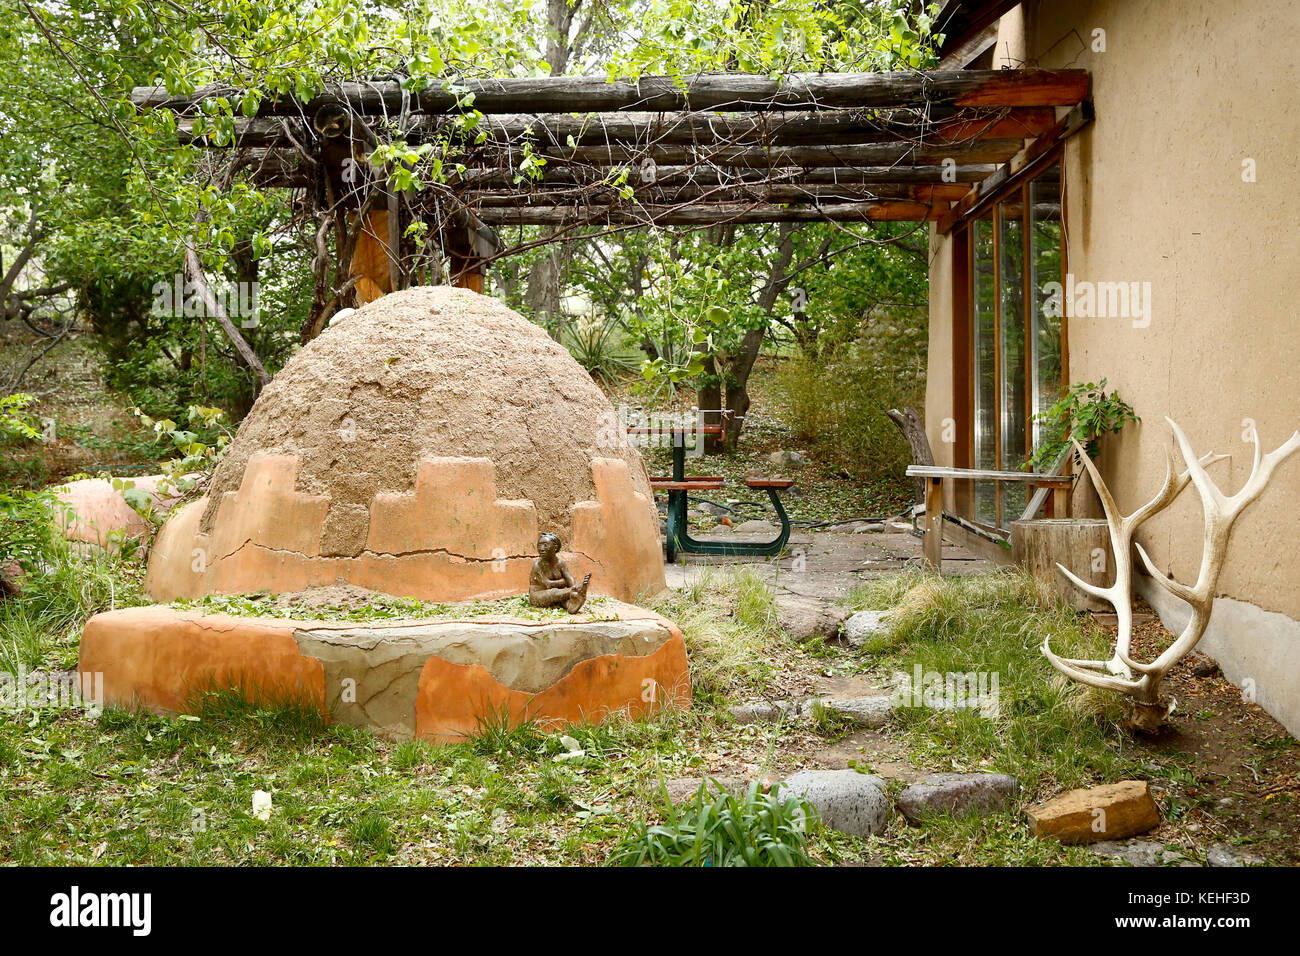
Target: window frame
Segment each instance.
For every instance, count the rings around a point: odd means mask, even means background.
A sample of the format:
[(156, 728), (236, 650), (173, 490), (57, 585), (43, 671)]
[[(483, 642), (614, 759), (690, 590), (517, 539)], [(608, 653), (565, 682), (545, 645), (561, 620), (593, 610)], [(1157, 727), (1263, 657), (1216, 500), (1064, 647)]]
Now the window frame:
[[(1003, 250), (1002, 213), (1006, 201), (1019, 201), (1020, 209), (1023, 330), (1022, 356), (1025, 386), (1023, 427), (1031, 454), (1035, 437), (1033, 421), (1037, 405), (1036, 396), (1041, 385), (1035, 373), (1037, 316), (1036, 283), (1031, 283), (1033, 247), (1031, 184), (1055, 166), (1060, 178), (1060, 274), (1056, 277), (1064, 289), (1068, 268), (1068, 233), (1064, 144), (1042, 155), (1014, 181), (991, 195), (952, 229), (951, 236), (953, 296), (953, 397), (958, 436), (953, 463), (958, 467), (976, 467), (975, 457), (977, 414), (977, 288), (975, 223), (985, 217), (990, 223), (994, 274), (993, 319), (996, 382), (993, 411), (995, 456), (1000, 468), (1002, 464), (1004, 371), (1002, 367), (1003, 346), (1002, 269)], [(1005, 515), (1005, 483), (994, 482), (994, 525), (977, 518), (974, 480), (957, 481), (954, 504), (957, 512), (981, 527), (1000, 533), (1019, 515)], [(1068, 316), (1060, 316), (1061, 361), (1060, 395), (1066, 394), (1069, 384)], [(1065, 506), (1064, 500), (1055, 495), (1048, 498), (1047, 515)]]

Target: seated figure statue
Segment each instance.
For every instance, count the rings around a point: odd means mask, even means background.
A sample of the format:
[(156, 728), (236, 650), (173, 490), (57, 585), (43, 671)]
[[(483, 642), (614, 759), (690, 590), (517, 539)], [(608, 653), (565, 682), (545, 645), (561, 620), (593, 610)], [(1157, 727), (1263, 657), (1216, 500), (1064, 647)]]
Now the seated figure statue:
[(552, 533), (541, 533), (537, 542), (539, 557), (534, 563), (530, 574), (529, 591), (529, 603), (535, 607), (551, 607), (562, 606), (571, 614), (577, 613), (585, 602), (591, 575), (587, 573), (580, 585), (575, 585), (574, 579), (565, 562), (558, 557), (561, 544), (560, 539)]

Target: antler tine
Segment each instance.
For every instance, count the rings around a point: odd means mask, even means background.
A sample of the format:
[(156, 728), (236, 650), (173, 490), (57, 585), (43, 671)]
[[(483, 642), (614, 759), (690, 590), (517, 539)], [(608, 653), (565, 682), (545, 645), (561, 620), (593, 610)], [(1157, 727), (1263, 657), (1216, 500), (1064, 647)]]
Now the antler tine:
[(1042, 651), (1053, 667), (1066, 676), (1078, 682), (1102, 689), (1112, 690), (1127, 694), (1136, 692), (1139, 682), (1116, 675), (1101, 673), (1072, 666), (1072, 662), (1057, 655), (1050, 648), (1050, 635), (1043, 640)]
[(1085, 582), (1063, 565), (1058, 562), (1056, 566), (1060, 572), (1068, 578), (1076, 587), (1095, 598), (1113, 603), (1114, 591), (1114, 586), (1104, 588)]
[(1189, 440), (1178, 424), (1171, 418), (1166, 416), (1166, 421), (1171, 427), (1185, 462), (1191, 479), (1205, 502), (1208, 510), (1212, 502), (1216, 510), (1222, 512), (1226, 503), (1224, 497), (1203, 467), (1200, 460), (1192, 451)]
[(1262, 455), (1260, 439), (1257, 430), (1252, 429), (1254, 433), (1255, 451), (1254, 460), (1251, 474), (1240, 490), (1225, 502), (1232, 518), (1260, 495), (1276, 467), (1293, 453), (1300, 449), (1300, 431), (1294, 432), (1288, 440), (1271, 452)]
[(1166, 575), (1156, 567), (1154, 563), (1140, 543), (1136, 543), (1135, 547), (1149, 575), (1168, 591), (1188, 603), (1195, 603), (1197, 596), (1195, 589), (1181, 583)]
[(1101, 501), (1108, 524), (1113, 532), (1118, 526), (1122, 519), (1115, 501), (1109, 490), (1102, 479), (1094, 463), (1082, 445), (1075, 439), (1071, 437), (1071, 442), (1083, 461)]

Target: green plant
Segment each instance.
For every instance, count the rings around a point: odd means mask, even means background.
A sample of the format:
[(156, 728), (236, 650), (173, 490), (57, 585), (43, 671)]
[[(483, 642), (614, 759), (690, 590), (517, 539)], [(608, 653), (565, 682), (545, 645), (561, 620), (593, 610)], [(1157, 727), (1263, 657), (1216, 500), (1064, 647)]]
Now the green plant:
[(592, 316), (569, 323), (559, 337), (574, 359), (595, 378), (608, 386), (616, 384), (619, 379), (641, 368), (643, 357), (640, 352), (627, 346), (623, 340), (623, 331), (616, 320), (602, 322)]
[(13, 438), (34, 440), (40, 437), (40, 433), (33, 418), (26, 410), (34, 401), (34, 396), (24, 393), (17, 393), (0, 397), (0, 440)]
[(785, 363), (777, 376), (777, 392), (797, 436), (815, 444), (817, 457), (858, 480), (870, 480), (884, 474), (901, 474), (912, 459), (906, 442), (886, 413), (892, 407), (920, 404), (924, 390), (923, 360), (924, 334), (906, 330), (895, 336), (871, 338), (837, 350), (833, 358), (814, 360), (802, 356)]
[(718, 784), (706, 780), (692, 798), (677, 808), (670, 804), (664, 824), (635, 823), (608, 859), (611, 866), (816, 866), (816, 861), (807, 853), (808, 828), (816, 813), (801, 796), (780, 797), (778, 788), (766, 795), (759, 792), (758, 783), (751, 783), (743, 795), (711, 792)]
[(1126, 423), (1141, 421), (1129, 404), (1121, 399), (1116, 391), (1106, 392), (1107, 380), (1103, 379), (1098, 383), (1077, 383), (1070, 388), (1066, 395), (1034, 418), (1042, 427), (1042, 436), (1035, 451), (1026, 464), (1028, 470), (1039, 472), (1052, 469), (1072, 439), (1082, 445), (1090, 457), (1096, 458), (1099, 451), (1099, 436), (1118, 433)]

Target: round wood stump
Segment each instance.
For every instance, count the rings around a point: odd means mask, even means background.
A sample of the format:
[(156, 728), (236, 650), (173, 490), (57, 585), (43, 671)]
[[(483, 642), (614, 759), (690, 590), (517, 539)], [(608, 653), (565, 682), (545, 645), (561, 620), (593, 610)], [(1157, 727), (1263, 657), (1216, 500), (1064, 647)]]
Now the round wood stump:
[(1078, 611), (1111, 610), (1108, 603), (1094, 598), (1075, 587), (1055, 566), (1059, 563), (1089, 584), (1106, 587), (1114, 581), (1114, 560), (1106, 521), (1102, 519), (1082, 518), (1013, 521), (1011, 525), (1012, 558), (1016, 563), (1050, 586)]

